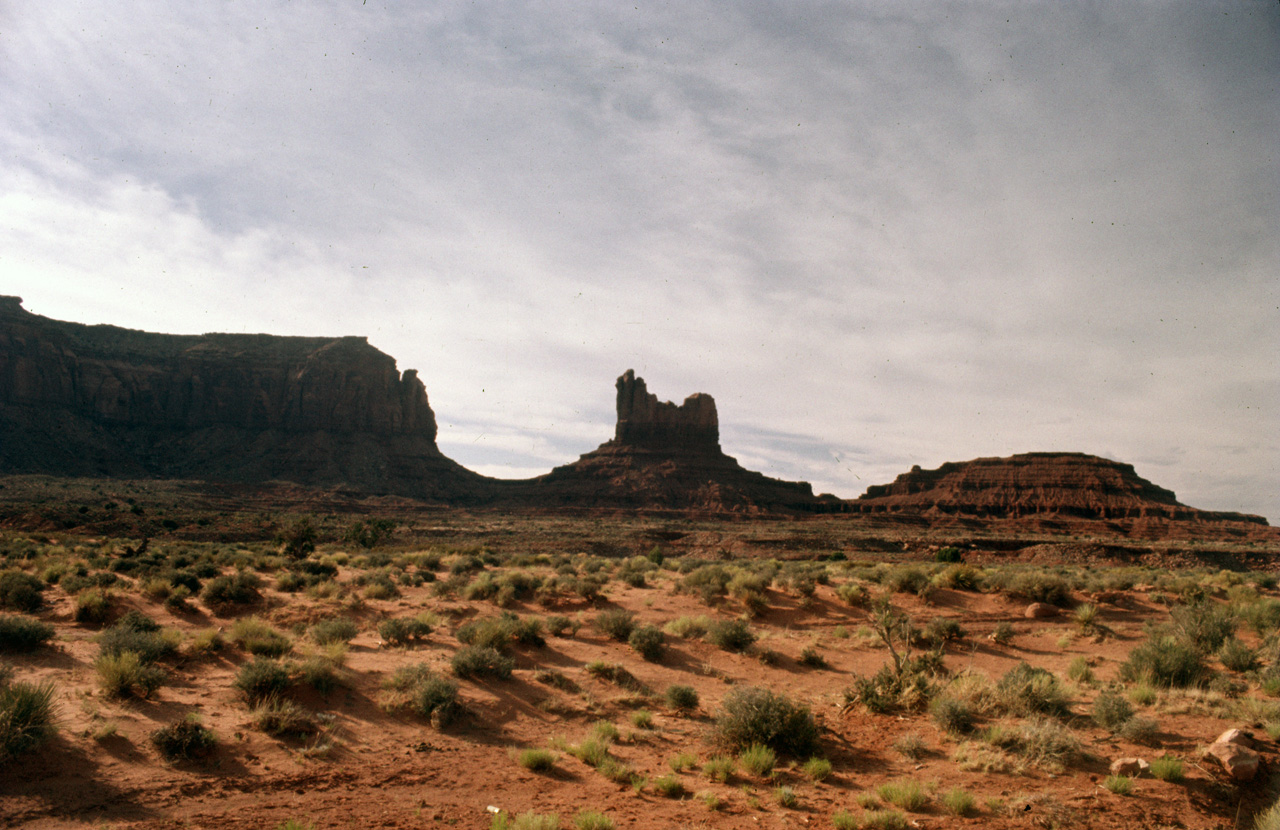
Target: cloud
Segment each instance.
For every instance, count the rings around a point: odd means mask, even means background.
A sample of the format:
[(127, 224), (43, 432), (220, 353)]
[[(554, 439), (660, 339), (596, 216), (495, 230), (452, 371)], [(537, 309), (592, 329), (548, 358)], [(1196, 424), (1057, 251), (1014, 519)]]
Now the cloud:
[(1176, 458), (1153, 479), (1195, 506), (1279, 514), (1275, 351), (1280, 249), (1276, 207), (1280, 11), (1271, 4), (852, 3), (624, 6), (580, 3), (522, 7), (447, 2), (408, 9), (371, 0), (365, 4), (267, 2), (237, 7), (134, 2), (92, 7), (66, 1), (5, 9), (0, 96), (0, 284), (49, 316), (169, 331), (262, 330), (285, 334), (359, 334), (421, 373), (441, 423), (441, 447), (463, 463), (523, 471), (565, 463), (610, 436), (614, 377), (632, 367), (665, 399), (705, 390), (717, 397), (728, 450), (760, 467), (849, 497), (910, 467), (1012, 452), (1058, 449), (1113, 453), (1122, 461)]

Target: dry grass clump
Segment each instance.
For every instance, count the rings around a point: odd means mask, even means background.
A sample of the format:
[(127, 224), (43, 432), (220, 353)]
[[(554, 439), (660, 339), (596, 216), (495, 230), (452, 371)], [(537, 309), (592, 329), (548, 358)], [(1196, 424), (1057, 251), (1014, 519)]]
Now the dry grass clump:
[(816, 747), (818, 728), (809, 709), (763, 687), (736, 687), (726, 695), (712, 729), (713, 740), (719, 745), (731, 751), (741, 751), (757, 744), (770, 748), (781, 754), (797, 758), (810, 756)]
[(216, 737), (211, 730), (201, 725), (198, 715), (191, 713), (186, 716), (152, 732), (149, 737), (151, 743), (163, 757), (170, 761), (194, 759), (207, 754), (216, 746)]
[(53, 703), (57, 688), (51, 683), (34, 684), (12, 681), (4, 667), (0, 665), (0, 765), (16, 756), (33, 751), (52, 737), (56, 729), (56, 723)]

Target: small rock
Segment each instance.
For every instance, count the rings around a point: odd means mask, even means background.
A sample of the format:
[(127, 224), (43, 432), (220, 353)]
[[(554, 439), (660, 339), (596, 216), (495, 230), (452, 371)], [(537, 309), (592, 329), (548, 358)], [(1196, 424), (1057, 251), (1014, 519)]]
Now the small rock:
[(1125, 757), (1114, 760), (1109, 767), (1112, 775), (1139, 776), (1148, 771), (1150, 766), (1146, 760), (1134, 757)]
[(1058, 608), (1050, 604), (1037, 602), (1028, 605), (1024, 612), (1025, 618), (1048, 618), (1058, 616), (1060, 612)]
[(1219, 741), (1209, 746), (1204, 752), (1204, 757), (1217, 761), (1235, 781), (1249, 781), (1253, 779), (1259, 768), (1260, 758), (1259, 754), (1253, 750), (1239, 744)]
[(1256, 748), (1256, 744), (1252, 735), (1247, 731), (1237, 728), (1232, 728), (1221, 734), (1215, 741), (1215, 743), (1228, 743), (1235, 744), (1252, 749)]

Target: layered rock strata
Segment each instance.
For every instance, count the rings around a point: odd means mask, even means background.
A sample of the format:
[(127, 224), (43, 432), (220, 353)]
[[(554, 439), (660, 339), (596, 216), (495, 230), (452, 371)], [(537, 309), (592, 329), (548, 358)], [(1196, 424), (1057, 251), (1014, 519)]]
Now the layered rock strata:
[(398, 372), (394, 360), (359, 337), (288, 337), (232, 334), (170, 335), (55, 321), (26, 311), (17, 297), (0, 297), (0, 472), (84, 476), (193, 478), (235, 481), (284, 479), (307, 485), (346, 485), (371, 491), (440, 499), (485, 490), (485, 480), (444, 457), (436, 447), (436, 422), (423, 385), (414, 371)]
[(689, 396), (681, 405), (660, 401), (630, 369), (617, 379), (617, 420), (614, 438), (574, 462), (524, 484), (519, 490), (524, 495), (536, 494), (540, 503), (548, 505), (585, 505), (636, 508), (658, 508), (742, 512), (776, 510), (825, 512), (842, 510), (842, 502), (831, 496), (815, 496), (809, 483), (780, 481), (746, 469), (722, 451), (719, 442), (718, 417), (713, 397), (700, 393)]
[(965, 462), (948, 462), (931, 471), (916, 466), (890, 484), (870, 486), (864, 495), (849, 503), (852, 512), (1010, 519), (1050, 516), (1082, 520), (1234, 522), (1266, 526), (1265, 518), (1246, 514), (1203, 511), (1178, 503), (1174, 493), (1138, 476), (1132, 465), (1080, 453), (1028, 453), (1005, 458), (982, 458)]

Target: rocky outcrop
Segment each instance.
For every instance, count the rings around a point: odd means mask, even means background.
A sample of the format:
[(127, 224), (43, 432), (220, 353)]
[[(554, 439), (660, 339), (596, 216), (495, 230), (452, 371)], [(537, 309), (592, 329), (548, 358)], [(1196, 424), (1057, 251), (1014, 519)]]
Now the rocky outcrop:
[(169, 335), (54, 321), (25, 311), (18, 297), (0, 297), (0, 472), (65, 475), (200, 478), (233, 481), (285, 479), (308, 485), (350, 485), (371, 491), (432, 498), (482, 491), (484, 480), (444, 457), (436, 446), (436, 422), (423, 385), (414, 371), (398, 372), (394, 360), (358, 337), (287, 337), (231, 334)]
[(1265, 518), (1244, 514), (1203, 511), (1178, 503), (1174, 493), (1138, 476), (1131, 465), (1081, 453), (1032, 453), (1003, 458), (982, 458), (967, 462), (947, 463), (932, 471), (916, 466), (890, 484), (869, 487), (865, 494), (849, 504), (854, 512), (1008, 519), (1051, 516), (1071, 520), (1224, 522), (1267, 526)]
[(513, 485), (511, 492), (549, 506), (562, 505), (601, 507), (688, 509), (722, 512), (791, 511), (839, 511), (843, 503), (831, 496), (815, 496), (809, 483), (780, 481), (742, 468), (735, 459), (723, 453), (719, 444), (717, 405), (709, 394), (694, 394), (679, 405), (660, 401), (648, 391), (644, 381), (629, 370), (617, 379), (617, 420), (614, 439), (569, 465), (562, 466), (539, 478)]

